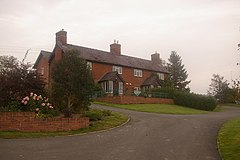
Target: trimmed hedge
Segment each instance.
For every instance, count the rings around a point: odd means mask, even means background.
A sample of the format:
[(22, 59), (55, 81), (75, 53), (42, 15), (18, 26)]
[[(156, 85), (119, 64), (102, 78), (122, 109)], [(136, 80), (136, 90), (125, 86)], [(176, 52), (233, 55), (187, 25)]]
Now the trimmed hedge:
[(192, 93), (180, 92), (175, 92), (174, 96), (174, 100), (175, 104), (184, 106), (188, 107), (202, 110), (211, 111), (215, 109), (217, 105), (217, 103), (216, 99), (211, 96), (201, 95)]
[(169, 97), (173, 98), (176, 105), (179, 105), (187, 107), (192, 108), (209, 111), (211, 111), (215, 109), (217, 105), (217, 102), (215, 98), (211, 96), (197, 94), (193, 93), (183, 92), (178, 91), (170, 87), (164, 87), (162, 88), (152, 89), (151, 91), (153, 92), (168, 93)]

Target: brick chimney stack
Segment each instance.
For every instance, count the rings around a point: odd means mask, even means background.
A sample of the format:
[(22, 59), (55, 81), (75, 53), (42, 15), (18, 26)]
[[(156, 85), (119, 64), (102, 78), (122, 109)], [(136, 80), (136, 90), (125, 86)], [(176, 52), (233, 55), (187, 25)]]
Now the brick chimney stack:
[(160, 54), (156, 52), (155, 53), (151, 55), (151, 61), (155, 64), (159, 64), (160, 66), (162, 62), (160, 58)]
[(121, 45), (117, 43), (119, 42), (115, 40), (114, 39), (114, 43), (110, 45), (110, 53), (117, 55), (121, 55)]
[(67, 43), (67, 32), (62, 29), (62, 30), (56, 33), (56, 43), (59, 42), (63, 45), (66, 45)]

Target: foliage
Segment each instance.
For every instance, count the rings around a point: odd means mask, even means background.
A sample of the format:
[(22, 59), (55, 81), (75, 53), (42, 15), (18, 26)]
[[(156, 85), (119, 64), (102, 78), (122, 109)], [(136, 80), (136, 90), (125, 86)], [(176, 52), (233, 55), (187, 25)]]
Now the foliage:
[(150, 89), (152, 90), (149, 92), (162, 93), (168, 94), (168, 98), (173, 98), (175, 94), (176, 90), (174, 88), (170, 87), (164, 87), (160, 88), (156, 88)]
[(86, 111), (86, 116), (89, 117), (90, 121), (96, 121), (101, 120), (106, 117), (111, 115), (112, 112), (109, 110), (102, 110), (96, 109), (93, 109), (89, 110), (87, 113)]
[(172, 51), (170, 55), (169, 62), (168, 69), (170, 72), (170, 77), (169, 77), (171, 82), (171, 86), (175, 89), (181, 91), (190, 91), (190, 87), (189, 89), (188, 84), (192, 81), (187, 81), (188, 75), (186, 69), (185, 70), (183, 63), (182, 65), (182, 60), (180, 56), (178, 55), (176, 51)]
[(224, 77), (217, 74), (213, 74), (213, 78), (211, 80), (211, 84), (209, 85), (208, 94), (215, 97), (218, 101), (220, 103), (226, 103), (228, 102), (227, 98), (229, 98), (229, 94), (230, 90), (229, 88), (229, 84), (226, 79), (225, 81), (224, 78)]
[(240, 104), (240, 80), (233, 80), (232, 93), (233, 98), (234, 96), (234, 101), (236, 104)]
[(222, 159), (227, 160), (238, 160), (240, 156), (240, 144), (239, 146), (240, 140), (240, 118), (235, 118), (231, 120), (227, 122), (226, 122), (220, 130), (218, 136), (218, 144)]
[(32, 69), (30, 64), (25, 64), (17, 60), (15, 57), (11, 56), (0, 56), (0, 104), (1, 108), (12, 106), (13, 101), (20, 100), (20, 98), (30, 93), (30, 92), (34, 92), (38, 94), (43, 94), (44, 92), (44, 83), (41, 77), (38, 76), (36, 72)]
[(72, 113), (83, 113), (88, 110), (88, 106), (90, 105), (91, 99), (95, 85), (92, 76), (88, 67), (86, 61), (78, 57), (78, 51), (72, 50), (63, 54), (63, 58), (54, 64), (52, 75), (53, 83), (53, 95), (56, 105), (59, 106), (60, 110), (66, 112), (66, 116), (70, 117)]
[(209, 111), (213, 111), (216, 108), (217, 104), (216, 99), (211, 96), (207, 96), (198, 94), (183, 92), (175, 92), (174, 99), (175, 104), (184, 106), (197, 109)]

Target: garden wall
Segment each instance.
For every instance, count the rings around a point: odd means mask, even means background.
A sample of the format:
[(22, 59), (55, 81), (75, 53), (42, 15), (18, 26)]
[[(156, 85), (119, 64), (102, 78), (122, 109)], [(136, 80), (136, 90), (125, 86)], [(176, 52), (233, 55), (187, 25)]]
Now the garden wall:
[(35, 118), (35, 113), (29, 112), (0, 112), (0, 131), (27, 131), (31, 132), (50, 131), (62, 131), (77, 130), (81, 128), (85, 128), (89, 126), (89, 119), (88, 117), (78, 118)]
[(173, 99), (161, 98), (154, 98), (146, 97), (148, 98), (143, 97), (131, 96), (114, 96), (110, 97), (105, 97), (97, 98), (96, 100), (98, 101), (111, 103), (120, 104), (174, 104), (174, 103)]

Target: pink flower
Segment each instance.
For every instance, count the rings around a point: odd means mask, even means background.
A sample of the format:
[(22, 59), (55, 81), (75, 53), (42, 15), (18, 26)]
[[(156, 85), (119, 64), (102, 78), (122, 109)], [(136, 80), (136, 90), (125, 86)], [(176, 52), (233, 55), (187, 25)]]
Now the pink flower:
[(39, 99), (43, 100), (42, 95), (39, 95)]
[(23, 103), (25, 102), (24, 99), (20, 102)]
[(36, 100), (37, 96), (34, 95), (33, 98), (33, 100)]
[(48, 98), (46, 98), (45, 101), (46, 103), (48, 100)]
[(39, 110), (39, 108), (36, 108), (37, 113)]
[(53, 106), (49, 106), (50, 109), (53, 109)]
[(30, 95), (31, 98), (33, 96), (33, 92), (31, 92)]
[(47, 104), (43, 103), (40, 105), (44, 106)]
[(47, 102), (47, 106), (50, 106), (52, 104), (48, 103)]
[(27, 95), (24, 99), (27, 101), (29, 101), (29, 97)]
[(29, 101), (24, 101), (24, 105), (26, 105), (28, 102)]

